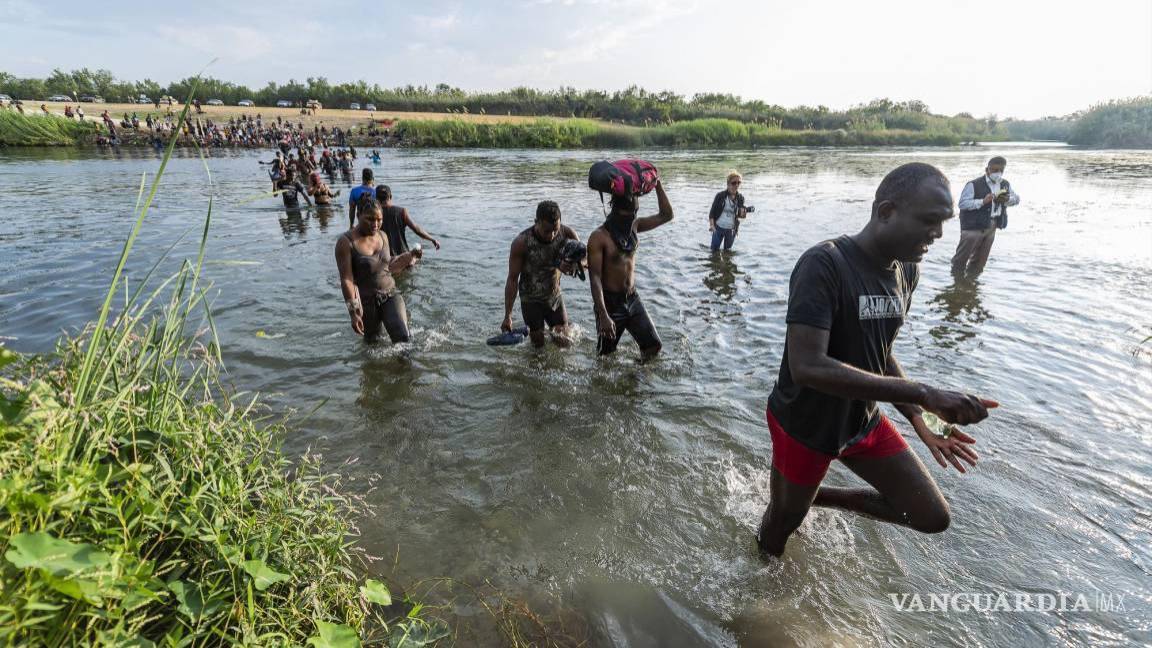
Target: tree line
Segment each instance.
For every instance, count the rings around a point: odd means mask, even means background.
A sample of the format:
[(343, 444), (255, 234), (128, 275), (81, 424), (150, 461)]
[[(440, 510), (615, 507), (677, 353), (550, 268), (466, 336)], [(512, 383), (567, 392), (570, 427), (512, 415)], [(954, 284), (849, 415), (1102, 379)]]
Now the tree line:
[[(670, 91), (652, 92), (635, 85), (619, 91), (579, 90), (569, 87), (547, 90), (520, 87), (498, 92), (470, 92), (444, 84), (387, 88), (361, 81), (331, 84), (325, 77), (308, 77), (303, 83), (293, 79), (283, 84), (271, 82), (259, 89), (210, 77), (198, 80), (200, 100), (219, 99), (232, 106), (245, 98), (260, 106), (273, 106), (279, 99), (302, 103), (312, 98), (331, 108), (345, 108), (352, 102), (376, 104), (378, 110), (501, 114), (593, 118), (637, 125), (644, 125), (710, 118), (720, 118), (790, 130), (844, 130), (865, 131), (884, 130), (941, 131), (972, 139), (1005, 134), (996, 117), (978, 118), (965, 114), (950, 117), (931, 113), (923, 102), (881, 99), (842, 110), (821, 106), (786, 107), (724, 93), (699, 93), (688, 97)], [(167, 95), (183, 100), (197, 79), (188, 78), (165, 85), (150, 79), (132, 82), (117, 79), (110, 71), (84, 68), (67, 72), (56, 68), (48, 78), (22, 78), (0, 71), (0, 92), (21, 99), (41, 100), (56, 93), (72, 96), (99, 95), (107, 102), (131, 102), (142, 94), (154, 99)]]
[(949, 116), (932, 113), (924, 102), (881, 99), (843, 109), (815, 106), (785, 107), (727, 93), (698, 93), (687, 97), (670, 91), (653, 92), (635, 85), (619, 91), (581, 90), (569, 87), (548, 90), (520, 87), (494, 92), (470, 92), (445, 84), (385, 88), (362, 80), (333, 84), (324, 77), (309, 77), (302, 82), (292, 79), (282, 85), (272, 81), (259, 89), (214, 78), (188, 78), (165, 85), (150, 79), (131, 82), (118, 79), (109, 71), (84, 68), (67, 72), (57, 68), (46, 78), (20, 78), (0, 70), (0, 92), (20, 99), (41, 100), (56, 93), (72, 96), (99, 95), (109, 102), (130, 102), (142, 94), (154, 99), (168, 95), (183, 101), (197, 82), (199, 99), (219, 99), (232, 106), (245, 98), (260, 106), (271, 106), (281, 99), (300, 104), (313, 98), (329, 108), (347, 108), (351, 102), (374, 103), (378, 110), (420, 112), (526, 115), (599, 119), (626, 124), (650, 126), (702, 119), (724, 119), (785, 130), (845, 131), (851, 133), (902, 131), (951, 137), (960, 141), (1016, 139), (1073, 141), (1081, 144), (1107, 146), (1149, 146), (1149, 97), (1104, 104), (1082, 113), (1036, 120), (1000, 120), (994, 115), (979, 117), (964, 112)]

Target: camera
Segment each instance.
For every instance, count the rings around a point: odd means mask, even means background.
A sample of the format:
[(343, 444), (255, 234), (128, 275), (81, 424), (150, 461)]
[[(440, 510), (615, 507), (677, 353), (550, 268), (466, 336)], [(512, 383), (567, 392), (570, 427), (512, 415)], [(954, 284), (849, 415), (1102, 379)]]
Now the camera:
[(747, 213), (752, 213), (756, 210), (755, 206), (747, 205), (744, 207)]

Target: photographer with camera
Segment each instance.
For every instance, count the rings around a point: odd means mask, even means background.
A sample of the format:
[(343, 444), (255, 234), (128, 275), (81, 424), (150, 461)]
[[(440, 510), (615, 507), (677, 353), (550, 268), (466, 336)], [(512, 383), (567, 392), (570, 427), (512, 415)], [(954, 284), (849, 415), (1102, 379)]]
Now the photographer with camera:
[(511, 246), (505, 290), (505, 312), (500, 330), (507, 332), (512, 330), (512, 310), (518, 294), (520, 299), (523, 319), (529, 330), (529, 336), (534, 347), (543, 347), (545, 343), (545, 324), (550, 330), (552, 339), (559, 347), (568, 347), (571, 343), (568, 333), (569, 323), (560, 287), (560, 273), (572, 274), (578, 269), (582, 270), (582, 257), (569, 243), (579, 244), (579, 238), (573, 229), (561, 223), (561, 212), (556, 202), (545, 200), (538, 204), (534, 224), (517, 235)]
[(740, 225), (740, 221), (747, 217), (748, 213), (754, 211), (754, 207), (745, 205), (743, 195), (738, 191), (742, 181), (741, 174), (732, 170), (727, 177), (727, 188), (716, 195), (709, 213), (709, 230), (712, 234), (711, 245), (711, 251), (718, 251), (722, 241), (724, 250), (731, 250)]

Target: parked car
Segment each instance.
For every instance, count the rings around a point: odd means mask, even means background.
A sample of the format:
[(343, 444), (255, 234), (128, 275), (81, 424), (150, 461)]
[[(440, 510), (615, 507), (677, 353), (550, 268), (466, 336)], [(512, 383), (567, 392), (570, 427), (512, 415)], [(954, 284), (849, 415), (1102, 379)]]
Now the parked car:
[(219, 99), (210, 99), (206, 101), (206, 105), (213, 106), (221, 106), (225, 105), (223, 101)]
[(292, 101), (284, 99), (276, 101), (276, 107), (292, 107), (293, 103)]
[(237, 105), (243, 107), (254, 107), (254, 101), (247, 99), (243, 100), (240, 100)]
[(59, 94), (48, 97), (47, 101), (56, 102), (70, 102), (74, 100), (66, 95), (60, 95)]
[(97, 103), (103, 103), (104, 101), (103, 97), (96, 95), (85, 95), (80, 97), (80, 102)]
[(135, 103), (140, 104), (150, 104), (154, 103), (150, 98), (143, 94), (138, 97)]
[(307, 101), (305, 105), (306, 108), (318, 110), (323, 108), (322, 104), (317, 100), (312, 99)]
[(360, 104), (354, 102), (349, 105), (349, 109), (352, 110), (360, 110), (361, 108)]
[(6, 105), (11, 104), (13, 100), (11, 96), (4, 94), (0, 94), (0, 105)]
[(373, 103), (369, 103), (365, 105), (365, 110), (372, 111), (376, 111), (376, 107)]

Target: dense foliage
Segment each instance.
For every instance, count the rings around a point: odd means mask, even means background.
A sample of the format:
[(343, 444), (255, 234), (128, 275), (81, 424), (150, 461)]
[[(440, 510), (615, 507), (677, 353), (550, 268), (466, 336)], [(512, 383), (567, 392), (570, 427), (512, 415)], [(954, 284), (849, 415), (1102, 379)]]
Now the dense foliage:
[[(379, 110), (471, 114), (527, 115), (547, 117), (595, 119), (637, 126), (656, 126), (696, 120), (724, 120), (765, 127), (760, 142), (834, 144), (840, 130), (849, 134), (846, 139), (859, 143), (901, 143), (1014, 140), (1054, 140), (1094, 146), (1149, 147), (1151, 126), (1148, 97), (1107, 103), (1082, 114), (1033, 120), (998, 120), (993, 116), (979, 118), (963, 112), (950, 117), (931, 113), (923, 102), (882, 99), (840, 110), (819, 106), (784, 107), (723, 93), (700, 93), (688, 97), (668, 91), (653, 92), (634, 86), (614, 92), (568, 88), (541, 90), (522, 87), (496, 92), (469, 92), (446, 85), (385, 88), (362, 81), (332, 84), (324, 77), (308, 77), (303, 83), (293, 79), (284, 84), (271, 82), (259, 89), (211, 78), (190, 78), (164, 85), (149, 79), (133, 82), (118, 80), (110, 71), (82, 69), (69, 72), (57, 69), (46, 79), (20, 78), (0, 71), (0, 93), (36, 102), (53, 94), (98, 95), (110, 102), (129, 102), (143, 94), (154, 99), (168, 95), (186, 97), (194, 84), (199, 86), (198, 97), (220, 99), (230, 105), (249, 98), (259, 106), (270, 106), (282, 99), (300, 103), (313, 98), (328, 107), (345, 108), (352, 102), (375, 104)], [(477, 127), (490, 141), (508, 137), (501, 129)], [(517, 137), (531, 143), (536, 127), (520, 127)], [(866, 136), (865, 132), (923, 133), (919, 138), (910, 135)], [(781, 131), (818, 131), (829, 135), (781, 135)], [(670, 135), (655, 136), (663, 144), (675, 138)], [(750, 132), (748, 140), (758, 139)]]
[(585, 119), (559, 119), (544, 118), (531, 122), (507, 123), (488, 123), (460, 120), (402, 120), (398, 129), (405, 145), (429, 147), (521, 148), (601, 148), (634, 149), (665, 146), (709, 148), (725, 147), (742, 148), (761, 146), (849, 146), (872, 145), (952, 145), (960, 140), (951, 132), (895, 130), (788, 130), (724, 119), (702, 119), (643, 127), (614, 124)]
[(636, 86), (613, 92), (567, 88), (540, 90), (522, 87), (498, 92), (468, 92), (443, 84), (435, 86), (408, 86), (388, 89), (362, 81), (333, 84), (323, 77), (310, 77), (303, 83), (294, 80), (282, 85), (272, 82), (259, 90), (212, 78), (203, 79), (189, 78), (163, 86), (153, 81), (118, 82), (109, 71), (84, 69), (68, 72), (56, 69), (48, 79), (20, 79), (0, 71), (0, 92), (17, 98), (38, 100), (52, 94), (100, 95), (107, 101), (130, 101), (142, 93), (154, 99), (166, 95), (185, 97), (194, 83), (199, 85), (198, 97), (220, 99), (231, 106), (244, 99), (251, 99), (258, 105), (269, 106), (282, 99), (300, 103), (313, 98), (328, 107), (346, 108), (351, 102), (374, 103), (379, 110), (592, 118), (641, 125), (710, 118), (732, 120), (788, 130), (893, 130), (949, 132), (965, 140), (1002, 138), (1006, 134), (994, 118), (983, 119), (964, 114), (952, 117), (932, 114), (923, 102), (881, 99), (845, 110), (836, 110), (823, 106), (786, 108), (757, 100), (745, 100), (732, 94), (702, 93), (687, 97), (669, 91), (651, 92)]
[(1068, 141), (1072, 144), (1102, 147), (1137, 148), (1152, 148), (1152, 95), (1122, 100), (1113, 101), (1095, 106), (1080, 117), (1072, 129)]
[[(364, 503), (346, 494), (337, 479), (324, 473), (313, 455), (290, 461), (278, 448), (284, 426), (261, 416), (253, 398), (242, 403), (220, 386), (216, 340), (188, 334), (201, 319), (214, 330), (199, 279), (210, 217), (206, 220), (198, 258), (164, 281), (150, 283), (155, 267), (133, 286), (122, 273), (172, 151), (171, 143), (146, 199), (139, 199), (135, 225), (126, 242), (95, 324), (45, 358), (24, 358), (0, 349), (0, 644), (24, 646), (107, 646), (304, 645), (355, 648), (365, 639), (375, 644), (419, 646), (448, 634), (442, 625), (422, 620), (420, 604), (394, 600), (383, 582), (362, 578), (366, 559), (353, 542)], [(122, 304), (119, 316), (111, 317), (113, 299)]]
[(1076, 116), (1058, 117), (1053, 116), (1034, 120), (1006, 120), (1003, 124), (1010, 140), (1017, 141), (1043, 141), (1066, 142), (1076, 121)]

